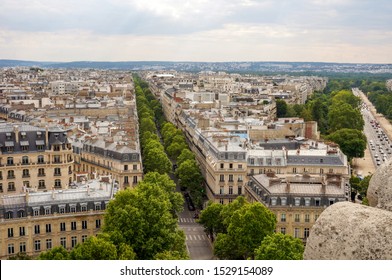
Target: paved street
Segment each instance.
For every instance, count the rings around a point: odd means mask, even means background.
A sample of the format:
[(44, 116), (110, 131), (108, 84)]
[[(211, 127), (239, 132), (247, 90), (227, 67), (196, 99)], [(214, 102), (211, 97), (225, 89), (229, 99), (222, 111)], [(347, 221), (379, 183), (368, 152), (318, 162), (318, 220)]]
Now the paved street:
[(186, 237), (186, 241), (187, 249), (189, 253), (190, 259), (195, 260), (206, 260), (213, 259), (212, 249), (211, 244), (207, 236), (204, 231), (204, 228), (200, 225), (196, 223), (194, 218), (192, 217), (193, 213), (191, 213), (186, 209), (180, 216), (179, 221), (179, 225), (182, 230), (184, 230)]

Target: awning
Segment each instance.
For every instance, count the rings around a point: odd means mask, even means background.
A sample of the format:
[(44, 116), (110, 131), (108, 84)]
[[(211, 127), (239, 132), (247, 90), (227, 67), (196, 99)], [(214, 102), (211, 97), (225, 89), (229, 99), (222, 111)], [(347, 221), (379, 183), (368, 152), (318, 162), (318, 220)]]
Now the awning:
[(36, 145), (45, 145), (44, 140), (36, 140)]
[(13, 147), (14, 146), (14, 142), (12, 141), (5, 141), (5, 146), (8, 147)]

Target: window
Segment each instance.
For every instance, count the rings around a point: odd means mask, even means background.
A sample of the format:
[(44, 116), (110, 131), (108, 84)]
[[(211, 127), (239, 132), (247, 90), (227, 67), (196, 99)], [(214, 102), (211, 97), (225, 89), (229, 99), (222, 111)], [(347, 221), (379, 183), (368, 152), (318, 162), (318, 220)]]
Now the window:
[(286, 215), (287, 214), (283, 213), (281, 215), (281, 222), (286, 222)]
[(133, 170), (137, 170), (137, 165), (133, 165)]
[(61, 156), (59, 155), (55, 155), (53, 158), (53, 163), (61, 163)]
[(229, 182), (233, 182), (234, 180), (233, 179), (233, 175), (231, 174), (229, 174)]
[(316, 222), (319, 216), (320, 215), (316, 214), (314, 216), (314, 221)]
[(293, 168), (293, 173), (296, 174), (297, 173), (297, 169), (295, 168)]
[(19, 252), (22, 253), (26, 253), (26, 242), (20, 242), (19, 247)]
[(102, 220), (98, 219), (96, 221), (96, 228), (100, 228), (101, 226), (101, 221)]
[(334, 204), (334, 199), (329, 199), (329, 205), (330, 205)]
[(14, 165), (14, 162), (13, 157), (7, 157), (7, 165)]
[(87, 239), (87, 235), (82, 235), (82, 242), (85, 242)]
[(13, 232), (13, 228), (8, 228), (8, 237), (13, 237), (14, 236)]
[(305, 198), (305, 206), (310, 206), (310, 198)]
[(242, 175), (238, 175), (238, 182), (243, 182), (243, 176)]
[(87, 229), (87, 221), (85, 220), (86, 221), (82, 221), (82, 229)]
[(13, 217), (13, 212), (12, 211), (8, 211), (7, 213), (6, 211), (5, 219), (12, 219)]
[(284, 227), (283, 226), (280, 230), (280, 231), (282, 234), (286, 234), (286, 228)]
[(38, 183), (38, 188), (40, 189), (44, 189), (46, 187), (45, 184), (45, 180), (39, 180)]
[(238, 169), (242, 169), (242, 167), (243, 169), (242, 164), (238, 164)]
[(19, 227), (19, 235), (21, 236), (25, 236), (25, 227)]
[(76, 222), (77, 221), (73, 221), (72, 223), (71, 221), (71, 230), (76, 230), (77, 227)]
[(40, 234), (40, 225), (35, 225), (34, 228), (34, 233), (36, 234)]
[(241, 195), (242, 193), (242, 187), (240, 186), (238, 186), (238, 195)]
[(60, 214), (64, 214), (65, 212), (65, 205), (61, 205), (61, 207), (59, 204), (59, 212)]
[(309, 237), (309, 232), (310, 232), (309, 228), (304, 228), (304, 237), (305, 239)]
[(40, 212), (38, 206), (37, 208), (33, 208), (33, 216), (39, 216)]
[(45, 176), (45, 169), (43, 168), (39, 168), (38, 171), (38, 176)]
[(34, 250), (36, 251), (40, 251), (41, 249), (41, 244), (40, 240), (35, 240), (34, 243)]
[(10, 244), (8, 244), (8, 254), (11, 255), (15, 253), (14, 250), (14, 244), (12, 243)]
[(128, 176), (124, 176), (124, 183), (127, 184), (129, 183), (129, 179)]
[(52, 239), (46, 239), (46, 249), (49, 250), (52, 248)]
[(138, 177), (137, 176), (133, 176), (133, 182), (135, 185), (138, 181)]
[(320, 174), (323, 174), (324, 172), (324, 171), (321, 167), (320, 169)]
[(284, 206), (287, 204), (287, 198), (286, 197), (282, 197), (281, 200), (281, 205)]
[(221, 204), (223, 205), (224, 203), (224, 199), (222, 198), (221, 197), (219, 201), (220, 203)]
[(233, 193), (233, 186), (229, 186), (229, 194), (232, 195)]
[(60, 240), (60, 245), (66, 249), (66, 237), (61, 237)]
[(300, 229), (298, 228), (294, 228), (294, 237), (296, 238), (300, 238)]
[(233, 168), (233, 164), (231, 162), (229, 165), (230, 170), (231, 169)]
[(95, 210), (97, 211), (101, 210), (101, 204), (99, 203), (95, 203)]
[(71, 213), (75, 213), (76, 211), (76, 205), (74, 204), (72, 205), (70, 205), (70, 211)]
[(54, 168), (54, 176), (61, 176), (61, 168)]
[(220, 180), (218, 181), (223, 182), (225, 181), (224, 176), (222, 173), (220, 176)]
[(25, 188), (29, 188), (30, 186), (30, 182), (28, 181), (23, 181), (23, 185)]
[[(3, 186), (1, 182), (0, 184), (0, 191), (2, 194), (3, 190)], [(2, 179), (1, 177), (0, 180)]]
[(295, 222), (300, 222), (300, 214), (295, 214), (294, 218), (295, 216)]
[(66, 226), (65, 222), (61, 222), (60, 225), (60, 231), (66, 231)]
[(76, 246), (77, 242), (77, 236), (72, 236), (71, 239), (71, 247), (74, 248)]
[(224, 194), (224, 186), (220, 186), (220, 192), (219, 192), (221, 195)]
[(308, 223), (310, 222), (310, 215), (309, 214), (305, 214), (305, 222)]
[(220, 163), (220, 168), (223, 169), (224, 167), (224, 163)]
[(51, 231), (51, 224), (46, 224), (46, 233), (50, 233)]
[(315, 206), (320, 206), (320, 199), (316, 198), (315, 201)]
[(60, 145), (53, 145), (53, 150), (56, 151), (60, 151)]
[(14, 179), (15, 177), (14, 170), (8, 170), (7, 177), (7, 179)]
[(128, 165), (124, 165), (124, 171), (127, 171), (128, 169)]
[(277, 198), (276, 197), (272, 197), (271, 200), (271, 206), (276, 206), (277, 202)]
[(83, 212), (87, 211), (87, 204), (81, 204), (81, 211)]
[(28, 164), (29, 164), (29, 160), (28, 156), (23, 156), (22, 159), (22, 163), (23, 165)]
[(56, 179), (55, 182), (55, 188), (61, 188), (61, 180), (60, 179)]
[(37, 158), (37, 163), (42, 164), (44, 163), (44, 156), (43, 155), (39, 155)]
[(295, 206), (299, 206), (300, 205), (300, 201), (301, 199), (297, 197), (295, 199)]

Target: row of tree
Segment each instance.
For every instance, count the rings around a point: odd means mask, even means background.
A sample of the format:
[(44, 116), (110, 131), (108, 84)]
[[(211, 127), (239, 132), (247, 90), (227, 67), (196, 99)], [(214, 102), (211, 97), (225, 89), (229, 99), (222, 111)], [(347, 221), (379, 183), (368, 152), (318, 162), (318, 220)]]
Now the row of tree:
[(181, 194), (176, 192), (176, 186), (167, 173), (171, 172), (171, 163), (157, 134), (156, 120), (163, 124), (163, 114), (154, 97), (148, 89), (148, 84), (134, 76), (137, 107), (139, 119), (139, 129), (145, 172), (143, 180), (133, 189), (128, 189), (117, 192), (113, 200), (109, 202), (105, 214), (101, 233), (97, 236), (90, 237), (85, 242), (77, 244), (70, 252), (62, 247), (56, 247), (39, 255), (38, 259), (111, 260), (132, 259), (147, 260), (154, 259), (158, 260), (169, 259), (188, 259), (185, 243), (185, 233), (178, 228), (177, 214), (183, 210), (184, 199)]
[(196, 206), (200, 208), (202, 207), (203, 201), (204, 189), (202, 184), (203, 180), (200, 170), (194, 155), (189, 148), (182, 131), (176, 128), (172, 123), (166, 122), (162, 127), (161, 132), (163, 140), (167, 153), (176, 164), (177, 168), (175, 172), (181, 186), (189, 191), (192, 198)]
[(214, 254), (221, 259), (259, 259), (282, 260), (298, 260), (303, 258), (304, 247), (301, 240), (288, 235), (274, 233), (276, 222), (275, 214), (259, 202), (251, 203), (247, 202), (243, 196), (240, 196), (230, 204), (223, 205), (218, 203), (210, 203), (208, 207), (201, 212), (198, 222), (204, 226), (206, 232), (214, 243)]

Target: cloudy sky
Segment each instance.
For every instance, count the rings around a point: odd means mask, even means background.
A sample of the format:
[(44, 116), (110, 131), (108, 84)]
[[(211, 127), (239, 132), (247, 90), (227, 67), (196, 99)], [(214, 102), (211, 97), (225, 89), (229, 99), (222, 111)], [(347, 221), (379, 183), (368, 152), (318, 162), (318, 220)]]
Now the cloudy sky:
[(194, 0), (190, 1), (186, 0), (0, 0), (0, 58), (29, 60), (58, 61), (92, 60), (97, 61), (153, 60), (168, 61), (307, 61), (373, 63), (392, 63), (392, 0), (386, 0)]

